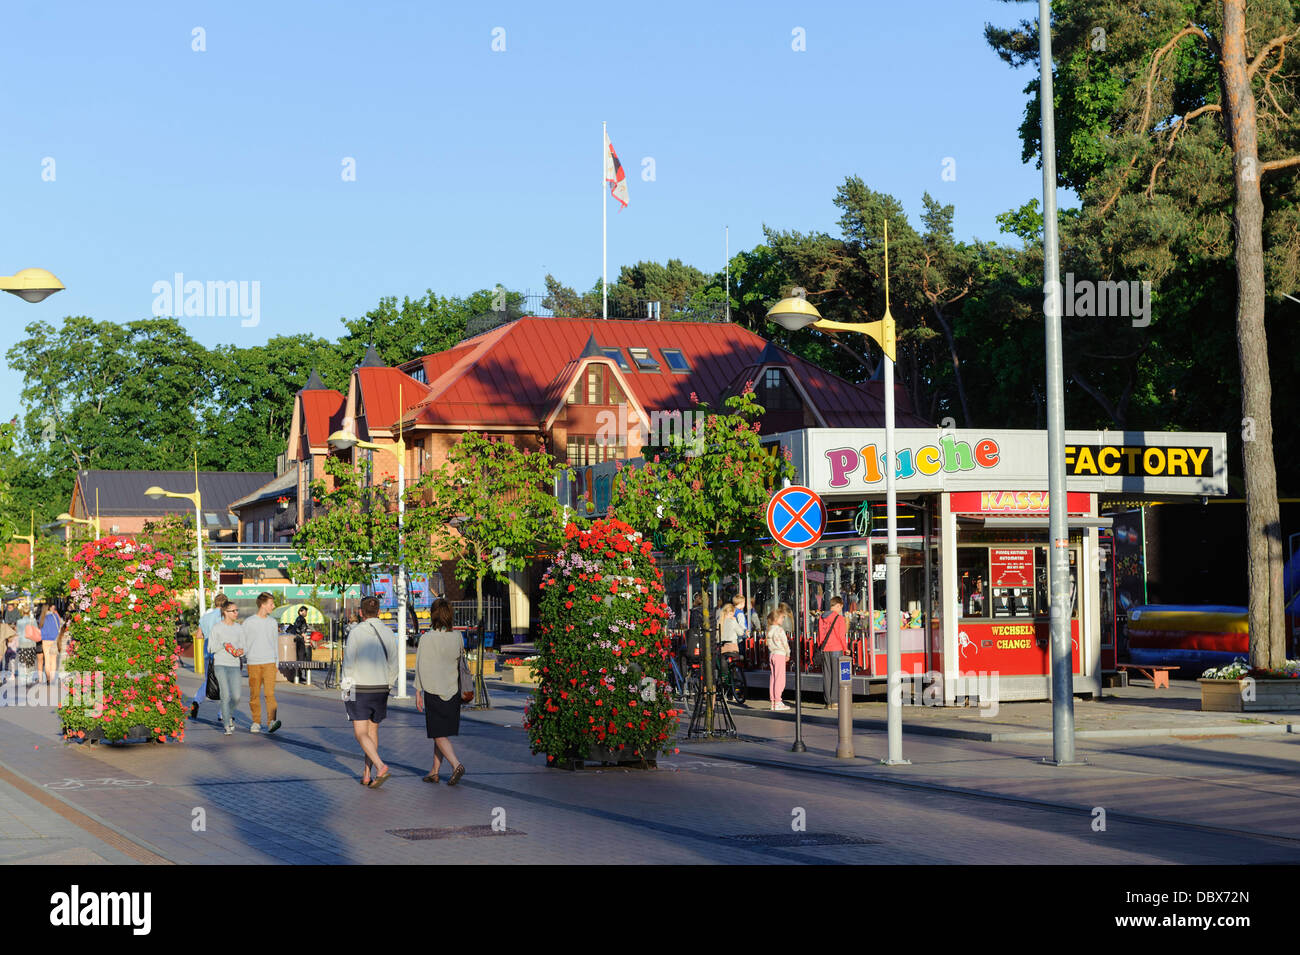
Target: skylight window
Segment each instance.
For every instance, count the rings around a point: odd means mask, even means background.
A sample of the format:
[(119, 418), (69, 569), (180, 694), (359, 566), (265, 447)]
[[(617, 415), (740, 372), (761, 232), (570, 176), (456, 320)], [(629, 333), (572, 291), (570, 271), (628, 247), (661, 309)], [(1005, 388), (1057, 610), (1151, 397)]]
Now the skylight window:
[(660, 349), (668, 368), (675, 373), (689, 373), (691, 369), (689, 364), (681, 350), (677, 349)]
[(612, 347), (607, 348), (601, 348), (600, 351), (607, 357), (613, 360), (621, 371), (631, 371), (631, 367), (628, 363), (626, 358), (620, 348)]
[(648, 348), (640, 347), (629, 347), (629, 352), (638, 369), (643, 372), (658, 372), (661, 370), (658, 362), (651, 356)]

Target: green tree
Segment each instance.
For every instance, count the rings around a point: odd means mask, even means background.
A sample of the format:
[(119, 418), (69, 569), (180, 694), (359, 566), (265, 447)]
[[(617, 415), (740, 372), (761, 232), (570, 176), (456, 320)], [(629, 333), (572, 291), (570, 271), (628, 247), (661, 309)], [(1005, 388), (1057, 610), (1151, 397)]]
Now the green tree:
[(311, 483), (312, 516), (297, 532), (293, 542), (303, 562), (291, 564), (289, 570), (295, 582), (345, 592), (350, 586), (369, 585), (376, 571), (395, 568), (399, 558), (398, 518), (395, 494), (382, 485), (373, 485), (371, 463), (363, 458), (356, 466), (331, 456), (325, 460), (324, 469), (328, 479), (317, 480)]
[(522, 312), (522, 295), (499, 288), (479, 290), (467, 296), (441, 296), (428, 289), (423, 299), (404, 297), (400, 306), (393, 296), (382, 298), (377, 306), (358, 319), (341, 319), (348, 332), (339, 339), (338, 348), (349, 369), (360, 363), (368, 346), (372, 345), (387, 365), (395, 365), (452, 348), (465, 336), (470, 319), (496, 311), (515, 318)]
[[(157, 520), (145, 521), (136, 539), (149, 543), (158, 552), (173, 555), (173, 588), (177, 595), (192, 592), (197, 600), (198, 580), (194, 520), (191, 515), (169, 514)], [(211, 579), (219, 569), (221, 562), (221, 553), (209, 539), (204, 541), (205, 581), (205, 598), (210, 606), (215, 592)]]
[[(1058, 163), (1060, 182), (1078, 188), (1084, 205), (1072, 229), (1063, 230), (1065, 260), (1085, 263), (1104, 276), (1140, 274), (1175, 306), (1161, 348), (1118, 348), (1120, 360), (1141, 362), (1146, 350), (1178, 376), (1204, 362), (1168, 360), (1180, 351), (1213, 355), (1220, 343), (1230, 347), (1231, 326), (1211, 320), (1205, 334), (1200, 327), (1234, 298), (1239, 375), (1230, 387), (1240, 394), (1247, 518), (1252, 664), (1274, 667), (1284, 654), (1282, 555), (1272, 423), (1272, 382), (1265, 316), (1300, 279), (1300, 211), (1295, 183), (1300, 167), (1300, 126), (1293, 119), (1300, 102), (1299, 6), (1292, 0), (1257, 0), (1247, 12), (1244, 0), (1141, 3), (1064, 1), (1056, 3), (1052, 25), (1057, 62), (1052, 66), (1063, 138)], [(1014, 29), (986, 28), (988, 42), (1013, 66), (1037, 62), (1037, 24), (1027, 20)], [(1026, 157), (1039, 151), (1037, 83), (1031, 81), (1023, 137)], [(1164, 398), (1164, 383), (1137, 385), (1139, 364), (1117, 380), (1121, 413), (1137, 387), (1147, 387), (1152, 403)], [(1104, 386), (1074, 379), (1104, 404)], [(1170, 332), (1183, 338), (1182, 349), (1170, 343)]]
[[(411, 488), (411, 499), (420, 502), (407, 513), (407, 563), (417, 571), (435, 572), (446, 559), (455, 560), (454, 574), (458, 580), (475, 582), (478, 619), (483, 620), (483, 583), (485, 579), (506, 580), (510, 572), (522, 570), (529, 561), (560, 542), (565, 524), (562, 508), (554, 493), (556, 478), (568, 469), (556, 463), (544, 447), (528, 450), (469, 431), (450, 449), (442, 466), (426, 474)], [(475, 691), (480, 700), (487, 701), (479, 653)]]
[[(758, 420), (764, 410), (748, 387), (741, 394), (726, 398), (726, 413), (715, 413), (700, 405), (704, 426), (701, 440), (672, 434), (668, 446), (647, 450), (648, 462), (641, 468), (622, 468), (614, 487), (610, 512), (649, 538), (656, 535), (668, 560), (694, 567), (702, 579), (716, 581), (736, 566), (737, 550), (755, 556), (759, 574), (772, 575), (789, 564), (782, 549), (771, 546), (766, 525), (766, 507), (772, 493), (795, 475), (793, 465), (772, 448), (763, 445), (758, 434)], [(705, 685), (712, 687), (712, 658), (705, 653)], [(707, 694), (707, 724), (711, 733), (713, 724), (713, 693)], [(711, 632), (707, 600), (705, 604), (705, 632)]]

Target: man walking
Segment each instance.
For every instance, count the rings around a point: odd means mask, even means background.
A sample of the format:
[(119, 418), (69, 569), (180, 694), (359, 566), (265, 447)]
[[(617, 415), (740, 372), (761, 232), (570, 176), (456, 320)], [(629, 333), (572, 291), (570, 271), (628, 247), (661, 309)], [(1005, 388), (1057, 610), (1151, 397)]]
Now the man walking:
[(360, 782), (371, 788), (379, 788), (390, 777), (389, 769), (378, 754), (378, 725), (386, 717), (389, 692), (398, 676), (398, 666), (406, 661), (399, 659), (399, 648), (396, 634), (378, 620), (379, 602), (378, 597), (368, 596), (361, 601), (362, 622), (353, 628), (347, 640), (344, 663), (344, 699), (348, 716), (364, 756), (364, 767)]
[(839, 595), (830, 599), (830, 612), (822, 618), (819, 624), (819, 642), (818, 649), (821, 654), (821, 669), (823, 678), (824, 698), (827, 709), (838, 709), (839, 666), (840, 658), (848, 650), (847, 639), (847, 621), (843, 614), (843, 600)]
[(282, 726), (277, 717), (277, 705), (275, 693), (278, 653), (278, 624), (271, 614), (275, 607), (273, 594), (264, 592), (257, 597), (257, 614), (243, 622), (246, 640), (245, 646), (249, 677), (251, 723), (250, 732), (256, 733), (261, 732), (261, 695), (265, 689), (269, 733), (273, 733)]
[(190, 721), (197, 721), (200, 703), (207, 701), (206, 693), (207, 681), (206, 674), (211, 672), (215, 649), (213, 645), (213, 627), (222, 620), (222, 612), (229, 600), (224, 593), (218, 592), (214, 599), (212, 607), (199, 618), (199, 630), (202, 636), (205, 667), (205, 676), (202, 680), (191, 704), (189, 717)]

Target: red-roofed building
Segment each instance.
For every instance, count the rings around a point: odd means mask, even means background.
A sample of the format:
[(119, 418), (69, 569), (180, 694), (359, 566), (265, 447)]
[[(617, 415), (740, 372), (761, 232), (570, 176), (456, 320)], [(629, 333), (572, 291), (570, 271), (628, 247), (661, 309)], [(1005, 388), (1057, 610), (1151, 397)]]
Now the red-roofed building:
[[(445, 351), (387, 368), (372, 348), (351, 376), (347, 396), (325, 389), (314, 375), (297, 397), (286, 458), (298, 464), (298, 522), (310, 518), (309, 481), (321, 476), (326, 454), (351, 457), (368, 452), (331, 450), (327, 435), (341, 429), (382, 447), (394, 447), (400, 429), (407, 445), (406, 478), (409, 485), (440, 464), (463, 433), (471, 430), (509, 440), (520, 447), (536, 448), (544, 444), (559, 458), (579, 467), (638, 456), (645, 436), (661, 433), (671, 412), (692, 412), (698, 400), (716, 408), (751, 383), (766, 411), (759, 430), (766, 435), (808, 427), (883, 427), (883, 385), (878, 380), (856, 385), (825, 371), (736, 324), (524, 317), (476, 335)], [(895, 392), (899, 428), (930, 426), (913, 412), (907, 394)], [(396, 454), (374, 453), (375, 481), (397, 478)], [(459, 596), (450, 567), (443, 574), (451, 598)]]

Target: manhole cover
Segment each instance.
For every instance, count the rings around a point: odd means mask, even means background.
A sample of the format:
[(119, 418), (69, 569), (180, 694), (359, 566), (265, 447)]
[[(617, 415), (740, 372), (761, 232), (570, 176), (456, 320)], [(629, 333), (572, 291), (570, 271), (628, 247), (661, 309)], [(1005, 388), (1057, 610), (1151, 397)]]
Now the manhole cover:
[(472, 825), (469, 826), (402, 829), (386, 830), (388, 833), (407, 840), (414, 841), (438, 839), (455, 839), (500, 836), (521, 836), (527, 834), (519, 830), (510, 829), (498, 830), (489, 825)]
[(776, 834), (747, 834), (728, 836), (731, 840), (751, 845), (771, 847), (801, 847), (847, 845), (878, 845), (879, 841), (863, 837), (832, 833), (780, 833)]

